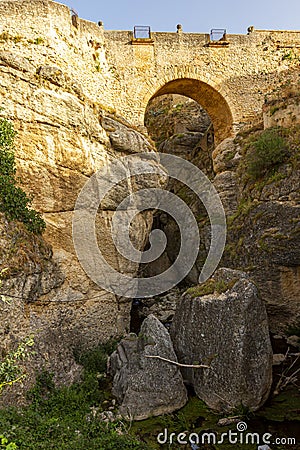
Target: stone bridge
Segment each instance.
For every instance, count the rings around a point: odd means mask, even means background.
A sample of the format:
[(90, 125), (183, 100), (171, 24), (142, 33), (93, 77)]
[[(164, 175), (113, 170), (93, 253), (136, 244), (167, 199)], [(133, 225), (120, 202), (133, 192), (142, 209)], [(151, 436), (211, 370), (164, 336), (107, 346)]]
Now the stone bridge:
[[(226, 35), (222, 41), (212, 42), (209, 34), (192, 34), (180, 29), (173, 33), (152, 33), (148, 39), (136, 40), (132, 31), (106, 31), (97, 17), (95, 23), (80, 19), (66, 6), (47, 0), (0, 0), (0, 116), (12, 120), (17, 134), (15, 150), (17, 174), (24, 182), (21, 186), (34, 198), (33, 207), (42, 213), (47, 225), (44, 235), (45, 241), (26, 241), (18, 228), (11, 228), (0, 218), (0, 235), (3, 252), (8, 258), (0, 263), (11, 268), (12, 276), (3, 282), (2, 288), (19, 299), (0, 309), (0, 343), (6, 351), (11, 344), (32, 333), (36, 336), (39, 348), (36, 358), (37, 369), (45, 368), (57, 374), (57, 379), (66, 382), (74, 382), (78, 368), (72, 357), (74, 347), (89, 348), (112, 337), (123, 336), (130, 328), (130, 314), (132, 302), (105, 290), (89, 279), (78, 261), (72, 238), (72, 222), (75, 203), (81, 189), (92, 175), (110, 159), (150, 149), (148, 142), (132, 125), (143, 129), (146, 108), (152, 98), (169, 93), (185, 95), (199, 102), (212, 118), (217, 143), (235, 133), (245, 125), (262, 119), (262, 107), (267, 96), (275, 90), (281, 95), (280, 87), (297, 74), (300, 53), (300, 32), (250, 30), (248, 35)], [(299, 293), (296, 254), (289, 250), (298, 248), (286, 230), (296, 219), (296, 210), (285, 197), (291, 190), (291, 199), (296, 199), (293, 184), (298, 177), (294, 174), (283, 189), (278, 189), (279, 203), (257, 210), (274, 214), (274, 222), (282, 232), (289, 251), (283, 252), (283, 267), (270, 270), (270, 252), (259, 268), (258, 284), (276, 315), (283, 304), (283, 315), (293, 318)], [(164, 183), (164, 177), (153, 178), (144, 177), (135, 184), (130, 181), (107, 200), (97, 217), (97, 238), (104, 256), (109, 264), (121, 272), (136, 278), (139, 270), (138, 261), (129, 261), (117, 251), (111, 237), (111, 223), (122, 193), (131, 194), (136, 187), (146, 187)], [(152, 226), (152, 211), (146, 211), (133, 222), (131, 230), (136, 247), (144, 249)], [(234, 174), (228, 170), (224, 177), (217, 173), (215, 184), (226, 195), (238, 192)], [(269, 226), (269, 216), (265, 217), (258, 242), (273, 245), (265, 231)], [(262, 245), (253, 243), (258, 255), (262, 255)], [(87, 233), (83, 228), (83, 243)], [(240, 239), (235, 247), (240, 251)], [(276, 231), (274, 238), (282, 235)]]
[[(250, 28), (247, 35), (225, 35), (222, 41), (210, 41), (210, 34), (186, 33), (179, 28), (177, 32), (153, 32), (148, 39), (134, 39), (132, 31), (113, 31), (105, 30), (102, 22), (96, 23), (83, 20), (72, 14), (67, 6), (47, 0), (0, 0), (0, 39), (13, 41), (18, 52), (43, 64), (58, 65), (72, 78), (80, 83), (86, 95), (106, 108), (111, 108), (136, 126), (143, 126), (145, 110), (150, 99), (163, 94), (173, 93), (185, 95), (199, 102), (207, 111), (213, 122), (217, 142), (233, 134), (246, 123), (251, 122), (260, 115), (267, 94), (274, 90), (284, 80), (285, 72), (292, 66), (299, 65), (300, 43), (300, 31), (267, 31)], [(29, 52), (24, 43), (26, 39), (27, 47), (33, 44)]]

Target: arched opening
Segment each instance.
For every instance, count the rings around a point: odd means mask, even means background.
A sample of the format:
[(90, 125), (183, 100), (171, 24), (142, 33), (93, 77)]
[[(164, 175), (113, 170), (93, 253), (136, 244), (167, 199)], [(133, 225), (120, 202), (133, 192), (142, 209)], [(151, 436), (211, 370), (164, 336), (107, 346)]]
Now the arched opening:
[(149, 135), (159, 151), (163, 153), (173, 154), (183, 158), (191, 162), (201, 169), (210, 179), (213, 175), (212, 158), (212, 154), (214, 147), (214, 128), (211, 120), (205, 109), (195, 101), (188, 97), (177, 94), (165, 94), (153, 98), (150, 100), (146, 109), (144, 122)]
[(156, 93), (151, 97), (150, 101), (155, 98), (165, 94), (179, 94), (191, 98), (201, 105), (206, 111), (210, 118), (213, 124), (216, 144), (220, 143), (225, 138), (232, 136), (233, 132), (233, 120), (230, 108), (224, 97), (214, 88), (208, 84), (199, 80), (187, 78), (181, 78), (169, 82), (156, 91)]
[[(144, 123), (149, 135), (155, 143), (157, 150), (162, 153), (173, 154), (187, 160), (200, 169), (213, 182), (215, 175), (213, 168), (212, 155), (215, 145), (232, 134), (232, 116), (228, 105), (224, 98), (213, 88), (197, 80), (184, 79), (171, 81), (157, 91), (149, 100), (145, 113)], [(167, 189), (185, 202), (192, 212), (198, 225), (201, 240), (198, 256), (193, 268), (184, 280), (175, 288), (154, 298), (144, 299), (136, 299), (133, 303), (131, 313), (131, 331), (138, 332), (142, 322), (148, 314), (153, 313), (168, 327), (172, 320), (176, 308), (176, 304), (182, 292), (196, 283), (207, 256), (210, 244), (210, 228), (208, 214), (198, 196), (181, 182), (170, 178)], [(153, 262), (140, 265), (140, 276), (148, 278), (162, 273), (171, 267), (178, 256), (181, 244), (181, 233), (175, 220), (165, 212), (158, 210), (154, 215), (152, 229), (161, 229), (167, 238), (167, 245), (163, 254)]]

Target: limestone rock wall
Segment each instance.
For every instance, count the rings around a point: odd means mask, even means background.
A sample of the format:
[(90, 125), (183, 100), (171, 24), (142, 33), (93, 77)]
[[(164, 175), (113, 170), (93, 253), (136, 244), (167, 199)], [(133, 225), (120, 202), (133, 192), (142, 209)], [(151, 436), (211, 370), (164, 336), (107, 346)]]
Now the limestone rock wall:
[[(264, 124), (258, 115), (255, 127), (241, 132), (234, 138), (227, 138), (215, 147), (205, 147), (201, 133), (192, 131), (207, 125), (206, 119), (197, 107), (183, 97), (176, 96), (160, 97), (150, 102), (146, 116), (146, 124), (153, 139), (157, 140), (160, 151), (166, 151), (190, 160), (210, 177), (219, 194), (228, 220), (227, 241), (223, 257), (223, 265), (248, 271), (255, 281), (266, 304), (270, 323), (271, 331), (275, 333), (292, 325), (297, 328), (300, 315), (299, 302), (299, 267), (300, 263), (299, 246), (299, 201), (300, 197), (299, 176), (299, 113), (298, 109), (299, 71), (291, 71), (288, 78), (279, 85), (264, 106)], [(259, 176), (256, 180), (250, 180), (247, 171), (247, 152), (252, 144), (263, 132), (264, 127), (282, 126), (280, 130), (289, 149), (289, 156), (285, 162), (268, 174)], [(202, 204), (196, 201), (191, 192), (183, 186), (174, 182), (168, 186), (189, 205), (198, 222), (201, 239), (200, 250), (196, 264), (185, 280), (189, 283), (196, 284), (210, 245), (210, 228), (208, 219)], [(166, 251), (155, 264), (149, 265), (145, 268), (146, 273), (159, 273), (167, 268), (178, 255), (180, 239), (178, 227), (173, 220), (162, 213), (156, 215), (154, 226), (162, 228), (168, 237), (168, 245)], [(181, 125), (180, 133), (176, 133), (178, 121)]]
[[(228, 226), (227, 243), (223, 257), (223, 263), (234, 268), (240, 268), (248, 271), (258, 287), (262, 298), (266, 302), (270, 328), (275, 333), (281, 330), (285, 330), (290, 326), (297, 326), (300, 318), (300, 289), (299, 268), (300, 264), (299, 241), (299, 202), (300, 198), (298, 146), (299, 135), (298, 114), (296, 121), (290, 121), (290, 116), (285, 115), (286, 108), (279, 107), (277, 117), (285, 116), (287, 120), (283, 125), (288, 126), (280, 131), (285, 137), (286, 145), (289, 149), (289, 156), (283, 164), (272, 172), (255, 180), (251, 180), (247, 176), (245, 162), (247, 158), (245, 151), (250, 142), (259, 138), (263, 131), (253, 131), (247, 136), (239, 136), (234, 140), (228, 139), (218, 146), (213, 153), (215, 169), (217, 173), (214, 183), (220, 193), (228, 218)], [(271, 127), (275, 125), (274, 119), (269, 117), (269, 123)], [(291, 99), (288, 104), (296, 104), (296, 99)]]
[[(212, 123), (206, 111), (196, 102), (182, 95), (173, 95), (169, 94), (158, 97), (151, 100), (146, 111), (145, 122), (148, 132), (161, 153), (168, 153), (189, 161), (200, 169), (207, 176), (211, 179), (214, 177), (212, 158), (212, 153), (214, 146), (214, 131)], [(162, 229), (167, 237), (167, 245), (166, 250), (158, 260), (144, 266), (143, 271), (146, 276), (152, 276), (162, 272), (172, 265), (177, 258), (180, 247), (180, 231), (174, 219), (162, 211), (158, 211), (154, 218), (154, 227)], [(194, 193), (178, 180), (170, 179), (166, 189), (174, 193), (188, 205), (197, 219), (207, 218), (207, 214), (202, 203)], [(203, 260), (206, 256), (206, 250), (209, 245), (209, 239), (207, 239), (207, 231), (200, 230), (201, 236), (201, 248), (198, 259), (199, 267), (203, 265)], [(187, 278), (191, 282), (197, 282), (199, 274), (194, 266)]]
[[(88, 278), (78, 261), (72, 240), (72, 218), (76, 198), (89, 177), (109, 161), (128, 154), (151, 151), (152, 147), (145, 137), (129, 126), (125, 121), (110, 114), (84, 95), (78, 83), (64, 72), (64, 66), (57, 56), (56, 65), (41, 65), (38, 57), (30, 62), (16, 52), (3, 50), (0, 54), (0, 94), (2, 108), (1, 115), (12, 120), (17, 133), (15, 152), (17, 163), (17, 175), (22, 181), (22, 187), (29, 195), (33, 195), (33, 207), (43, 214), (47, 227), (40, 244), (45, 250), (36, 263), (36, 254), (15, 237), (17, 231), (8, 235), (3, 234), (1, 248), (11, 247), (11, 240), (15, 243), (9, 255), (19, 252), (19, 245), (24, 245), (25, 259), (17, 256), (16, 270), (12, 268), (13, 261), (5, 253), (1, 259), (1, 266), (12, 269), (3, 283), (3, 288), (7, 294), (13, 295), (12, 303), (1, 309), (0, 317), (3, 352), (29, 333), (35, 334), (37, 354), (31, 366), (39, 369), (43, 366), (56, 373), (56, 382), (73, 382), (79, 369), (74, 363), (72, 349), (77, 346), (90, 347), (113, 336), (119, 336), (129, 329), (131, 303), (126, 299), (121, 299), (99, 287)], [(129, 263), (116, 251), (112, 241), (110, 227), (114, 211), (121, 198), (139, 187), (162, 186), (164, 180), (145, 176), (134, 183), (127, 181), (116, 194), (112, 193), (104, 202), (97, 218), (98, 240), (105, 258), (115, 268), (132, 276), (137, 275), (138, 263)], [(152, 212), (144, 212), (134, 222), (131, 229), (137, 248), (143, 248), (152, 224)], [(8, 229), (3, 217), (2, 229)]]
[[(123, 333), (129, 325), (130, 303), (104, 291), (90, 281), (79, 264), (73, 247), (71, 227), (72, 213), (78, 193), (89, 177), (109, 160), (131, 153), (151, 150), (151, 145), (144, 136), (130, 126), (127, 120), (142, 128), (146, 106), (151, 98), (161, 94), (175, 93), (186, 95), (198, 101), (205, 107), (212, 120), (218, 141), (260, 116), (266, 94), (274, 89), (298, 63), (299, 49), (299, 32), (256, 31), (248, 35), (228, 37), (230, 46), (222, 48), (212, 47), (207, 34), (154, 33), (151, 45), (132, 45), (132, 31), (106, 31), (95, 23), (76, 18), (72, 22), (69, 7), (47, 0), (0, 0), (0, 97), (1, 115), (13, 121), (18, 134), (16, 145), (18, 174), (24, 181), (24, 189), (34, 196), (33, 206), (43, 213), (47, 226), (44, 239), (53, 248), (53, 258), (39, 269), (28, 272), (25, 279), (6, 281), (6, 288), (20, 298), (14, 314), (2, 310), (1, 323), (14, 322), (10, 333), (17, 339), (32, 331), (37, 334), (42, 330), (41, 347), (53, 337), (54, 344), (64, 335), (65, 351), (80, 342), (87, 346)], [(132, 275), (137, 273), (138, 263), (130, 264), (116, 253), (109, 235), (110, 224), (116, 201), (111, 197), (99, 216), (99, 239), (103, 244), (108, 259), (114, 266)], [(283, 291), (288, 292), (287, 286), (292, 278), (296, 293), (298, 284), (297, 266), (287, 251), (277, 265), (283, 268), (281, 272)], [(148, 212), (139, 217), (132, 227), (137, 246), (143, 249), (152, 223), (152, 215)], [(296, 195), (294, 187), (287, 180), (271, 191), (267, 185), (261, 194), (273, 199), (280, 210), (283, 197)], [(220, 169), (219, 187), (226, 186), (224, 197), (234, 192), (234, 176)], [(146, 179), (140, 181), (139, 186), (163, 184), (162, 180)], [(293, 204), (290, 220), (297, 219)], [(228, 207), (234, 210), (235, 196)], [(126, 185), (124, 192), (131, 192), (132, 188)], [(267, 202), (267, 208), (273, 208), (273, 203)], [(278, 279), (278, 271), (270, 277)], [(292, 46), (292, 57), (287, 49)]]
[(263, 112), (264, 127), (267, 128), (273, 127), (280, 126), (287, 128), (292, 127), (300, 123), (300, 98), (297, 93), (289, 98), (285, 99), (283, 98), (276, 100), (268, 104), (264, 107)]

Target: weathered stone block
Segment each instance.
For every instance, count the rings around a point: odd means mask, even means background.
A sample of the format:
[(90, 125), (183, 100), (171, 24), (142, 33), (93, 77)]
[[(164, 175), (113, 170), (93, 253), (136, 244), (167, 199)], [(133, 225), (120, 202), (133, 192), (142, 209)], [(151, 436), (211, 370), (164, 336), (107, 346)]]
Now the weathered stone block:
[(121, 341), (117, 349), (110, 358), (110, 373), (114, 376), (113, 383), (113, 392), (120, 404), (119, 411), (123, 416), (137, 420), (142, 420), (150, 417), (172, 412), (184, 406), (187, 401), (187, 394), (179, 368), (175, 365), (158, 359), (146, 358), (150, 355), (157, 355), (176, 362), (177, 360), (168, 331), (155, 316), (151, 314), (144, 320), (139, 336), (131, 335)]
[(265, 307), (254, 284), (241, 272), (223, 268), (221, 273), (217, 272), (215, 278), (216, 289), (225, 291), (220, 294), (215, 293), (199, 297), (196, 293), (192, 294), (186, 293), (181, 299), (177, 308), (171, 329), (171, 336), (179, 362), (187, 364), (192, 364), (199, 361), (210, 366), (210, 368), (194, 369), (185, 369), (183, 373), (186, 380), (192, 384), (198, 397), (205, 401), (209, 407), (219, 411), (229, 411), (241, 405), (253, 410), (259, 408), (266, 400), (270, 390), (272, 378), (272, 353), (269, 335), (267, 317)]

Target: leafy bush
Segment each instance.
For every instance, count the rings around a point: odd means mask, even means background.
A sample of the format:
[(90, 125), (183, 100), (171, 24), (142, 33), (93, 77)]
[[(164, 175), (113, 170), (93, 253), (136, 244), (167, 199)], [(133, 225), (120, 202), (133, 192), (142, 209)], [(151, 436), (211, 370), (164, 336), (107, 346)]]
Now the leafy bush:
[(116, 340), (111, 339), (106, 344), (100, 344), (94, 348), (88, 351), (83, 351), (79, 348), (74, 352), (74, 356), (77, 363), (78, 363), (84, 367), (86, 373), (90, 373), (95, 374), (107, 371), (106, 370), (108, 357), (111, 355), (116, 348), (117, 344)]
[(32, 336), (29, 336), (20, 342), (16, 350), (9, 352), (0, 363), (0, 395), (4, 387), (8, 386), (21, 381), (26, 375), (22, 371), (21, 367), (19, 366), (19, 362), (24, 360), (28, 358), (31, 354), (30, 348), (34, 345), (34, 340)]
[(4, 213), (9, 220), (18, 220), (24, 223), (24, 224), (29, 231), (39, 234), (43, 232), (45, 228), (45, 223), (40, 214), (31, 208), (32, 199), (28, 197), (22, 189), (16, 185), (16, 177), (15, 179), (16, 170), (13, 146), (15, 136), (15, 132), (12, 124), (8, 121), (6, 119), (0, 118), (0, 211)]
[[(44, 370), (37, 377), (36, 385), (29, 393), (28, 397), (32, 402), (29, 406), (22, 408), (9, 408), (0, 410), (0, 431), (7, 440), (13, 440), (18, 449), (34, 450), (38, 449), (43, 450), (55, 449), (64, 450), (105, 450), (151, 450), (148, 446), (129, 434), (128, 426), (120, 420), (110, 423), (103, 422), (97, 413), (107, 408), (111, 404), (111, 386), (109, 378), (105, 376), (107, 354), (111, 353), (113, 344), (109, 343), (103, 346), (99, 346), (85, 354), (80, 351), (78, 357), (84, 365), (84, 371), (81, 382), (68, 387), (56, 388), (53, 382), (52, 375)], [(97, 355), (100, 356), (101, 363), (97, 364)]]
[(255, 180), (261, 178), (275, 170), (288, 159), (289, 155), (288, 147), (284, 137), (281, 136), (279, 129), (273, 128), (264, 131), (252, 144), (246, 158), (247, 172), (249, 176)]
[(27, 399), (31, 401), (33, 406), (39, 404), (42, 400), (46, 400), (55, 390), (55, 384), (53, 380), (53, 374), (42, 368), (42, 371), (36, 374), (36, 382), (34, 387), (30, 389), (27, 393)]
[(14, 450), (18, 449), (17, 445), (15, 443), (11, 442), (9, 443), (8, 439), (3, 435), (0, 435), (0, 447), (1, 449), (10, 450)]

